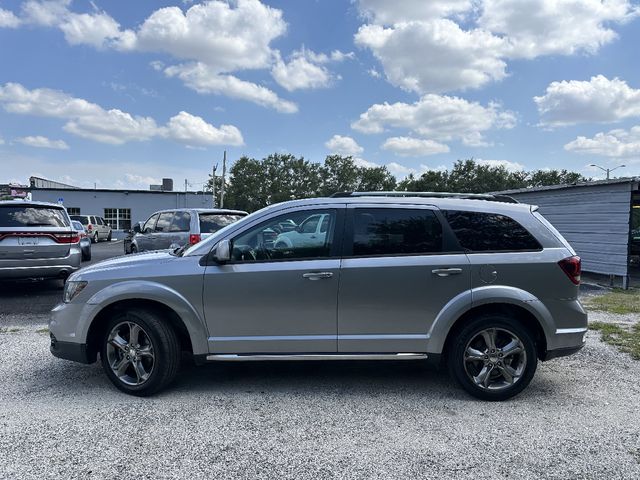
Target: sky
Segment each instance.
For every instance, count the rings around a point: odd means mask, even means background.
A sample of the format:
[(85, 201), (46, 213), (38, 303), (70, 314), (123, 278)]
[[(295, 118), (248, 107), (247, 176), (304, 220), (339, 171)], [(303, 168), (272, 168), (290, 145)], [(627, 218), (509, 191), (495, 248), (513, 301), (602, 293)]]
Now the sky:
[(224, 149), (230, 163), (244, 155), (260, 159), (274, 152), (289, 153), (320, 163), (331, 153), (353, 156), (360, 165), (385, 165), (397, 178), (450, 167), (458, 159), (470, 159), (515, 170), (566, 168), (600, 179), (605, 173), (589, 164), (610, 168), (625, 164), (612, 175), (640, 175), (640, 4), (631, 0), (233, 0), (225, 1), (93, 0), (0, 0), (0, 182), (26, 183), (32, 174), (83, 187), (145, 189), (165, 176), (199, 190), (216, 162), (219, 174)]

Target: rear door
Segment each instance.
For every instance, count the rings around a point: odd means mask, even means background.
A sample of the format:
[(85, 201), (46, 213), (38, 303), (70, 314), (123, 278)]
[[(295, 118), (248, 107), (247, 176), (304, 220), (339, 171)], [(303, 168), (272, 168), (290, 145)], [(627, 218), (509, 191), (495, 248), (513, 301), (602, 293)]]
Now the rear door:
[(57, 258), (66, 257), (69, 253), (70, 243), (77, 243), (79, 237), (71, 227), (69, 217), (62, 207), (35, 205), (0, 205), (0, 260), (14, 260), (44, 258)]
[(430, 329), (434, 320), (447, 303), (459, 294), (470, 289), (470, 266), (467, 258), (443, 224), (440, 212), (433, 207), (420, 205), (412, 206), (400, 206), (386, 205), (382, 208), (379, 204), (367, 206), (349, 206), (347, 218), (338, 303), (338, 351), (348, 353), (425, 352)]

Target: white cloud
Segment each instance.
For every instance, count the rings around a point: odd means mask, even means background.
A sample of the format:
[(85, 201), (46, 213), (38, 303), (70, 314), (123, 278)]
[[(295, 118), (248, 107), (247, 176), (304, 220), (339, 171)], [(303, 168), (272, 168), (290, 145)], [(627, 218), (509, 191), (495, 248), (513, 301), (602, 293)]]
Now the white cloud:
[(357, 144), (357, 143), (352, 137), (339, 135), (335, 135), (325, 143), (325, 147), (333, 154), (348, 156), (356, 156), (360, 154), (364, 151), (364, 148)]
[(5, 143), (4, 139), (1, 137), (0, 138), (0, 145), (4, 145)]
[(367, 25), (361, 26), (355, 36), (355, 41), (358, 45), (370, 48), (374, 55), (381, 63), (389, 82), (406, 90), (421, 93), (436, 93), (481, 87), (491, 81), (500, 80), (506, 76), (506, 63), (500, 58), (505, 40), (481, 29), (463, 30), (454, 22), (448, 19), (440, 19), (426, 22), (403, 22), (387, 28), (379, 25)]
[(269, 45), (271, 41), (286, 32), (286, 24), (282, 17), (282, 11), (269, 7), (256, 0), (237, 0), (237, 2), (212, 1), (193, 6), (184, 12), (178, 7), (170, 7), (162, 8), (152, 13), (137, 30), (135, 42), (131, 45), (131, 49), (156, 52), (166, 52), (177, 58), (200, 61), (219, 72), (228, 72), (240, 69), (266, 68), (270, 66), (273, 52)]
[(352, 128), (364, 133), (382, 133), (389, 127), (396, 128), (405, 128), (421, 136), (437, 141), (461, 140), (465, 144), (471, 146), (481, 146), (486, 144), (483, 139), (483, 132), (496, 128), (512, 128), (517, 121), (513, 112), (501, 110), (499, 104), (491, 103), (486, 107), (474, 102), (470, 102), (461, 98), (428, 94), (413, 104), (409, 104), (400, 102), (392, 104), (375, 104), (362, 114), (359, 119), (351, 124)]
[(602, 46), (617, 38), (615, 31), (609, 28), (611, 23), (622, 23), (637, 15), (637, 9), (627, 0), (531, 0), (524, 2), (515, 2), (511, 0), (483, 0), (482, 5), (482, 13), (477, 23), (482, 27), (494, 33), (504, 35), (508, 42), (508, 47), (505, 51), (506, 55), (512, 58), (534, 58), (541, 55), (551, 55), (555, 54), (570, 55), (582, 51), (593, 54)]
[(448, 146), (432, 140), (428, 140), (409, 137), (391, 137), (386, 140), (382, 146), (383, 149), (391, 151), (400, 156), (424, 156), (442, 153), (446, 153), (450, 150)]
[(19, 18), (11, 11), (0, 8), (0, 28), (17, 28), (21, 22)]
[(575, 153), (582, 154), (615, 158), (640, 158), (640, 124), (628, 130), (622, 129), (615, 129), (608, 132), (601, 132), (590, 138), (583, 136), (579, 136), (574, 140), (568, 143), (564, 147), (565, 150)]
[(286, 64), (279, 55), (271, 71), (273, 77), (279, 85), (289, 91), (304, 89), (325, 88), (331, 84), (332, 76), (326, 67), (315, 63), (302, 51), (298, 51), (293, 54), (291, 60)]
[(492, 167), (503, 167), (507, 170), (511, 172), (516, 172), (524, 170), (525, 166), (519, 163), (506, 160), (479, 159), (473, 159), (477, 164)]
[(380, 165), (374, 162), (368, 161), (364, 159), (359, 157), (354, 157), (353, 160), (356, 166), (364, 168), (378, 168), (381, 166)]
[(541, 119), (541, 124), (549, 126), (561, 126), (595, 122), (600, 123), (615, 122), (629, 117), (640, 116), (640, 90), (629, 87), (626, 82), (617, 78), (610, 80), (602, 75), (591, 77), (590, 81), (567, 81), (553, 82), (547, 87), (545, 95), (534, 97)]
[(172, 117), (167, 125), (167, 136), (182, 143), (193, 146), (224, 145), (238, 146), (244, 144), (243, 138), (241, 133), (235, 126), (229, 125), (222, 125), (217, 128), (206, 122), (200, 117), (182, 111), (177, 115)]
[(409, 174), (413, 174), (415, 176), (419, 176), (428, 171), (445, 171), (447, 170), (446, 166), (442, 165), (438, 166), (434, 168), (424, 164), (420, 164), (417, 168), (404, 165), (397, 162), (393, 162), (386, 164), (387, 169), (397, 178), (401, 180), (408, 176)]
[(358, 0), (359, 9), (366, 17), (370, 18), (373, 22), (386, 25), (395, 23), (415, 21), (435, 19), (445, 17), (454, 14), (459, 14), (468, 11), (472, 6), (471, 0), (403, 0), (400, 7), (398, 3), (387, 0)]
[(164, 71), (168, 77), (178, 77), (190, 88), (202, 94), (220, 94), (239, 99), (250, 101), (259, 105), (272, 108), (283, 113), (294, 113), (298, 111), (297, 105), (290, 101), (282, 99), (273, 91), (263, 86), (250, 82), (242, 80), (232, 75), (226, 75), (218, 74), (203, 63), (190, 63), (168, 67)]
[(75, 98), (63, 92), (44, 88), (29, 90), (19, 84), (9, 83), (0, 87), (0, 103), (7, 112), (21, 114), (58, 118), (66, 120), (64, 130), (80, 137), (104, 143), (118, 145), (132, 141), (143, 141), (158, 137), (166, 137), (188, 145), (215, 145), (224, 144), (235, 145), (242, 144), (242, 137), (238, 128), (228, 125), (222, 125), (219, 129), (207, 123), (202, 119), (183, 112), (173, 117), (165, 127), (159, 127), (152, 117), (135, 116), (117, 109), (106, 110), (98, 105), (79, 98)]
[(27, 136), (25, 137), (17, 138), (16, 141), (24, 145), (39, 148), (44, 148), (64, 150), (68, 150), (69, 146), (62, 140), (53, 140), (43, 136)]

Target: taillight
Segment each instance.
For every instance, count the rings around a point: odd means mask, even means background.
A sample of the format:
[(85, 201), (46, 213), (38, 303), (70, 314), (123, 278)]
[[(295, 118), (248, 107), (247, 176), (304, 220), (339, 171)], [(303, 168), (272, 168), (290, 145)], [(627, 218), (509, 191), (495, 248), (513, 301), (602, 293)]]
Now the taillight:
[(564, 259), (558, 262), (558, 264), (564, 272), (575, 285), (579, 285), (581, 278), (581, 260), (579, 256), (573, 256)]
[(80, 237), (77, 232), (72, 233), (61, 233), (53, 234), (52, 236), (56, 243), (69, 244), (76, 243), (80, 241)]
[(199, 234), (190, 234), (189, 239), (189, 244), (192, 245), (193, 245), (201, 241), (201, 235)]

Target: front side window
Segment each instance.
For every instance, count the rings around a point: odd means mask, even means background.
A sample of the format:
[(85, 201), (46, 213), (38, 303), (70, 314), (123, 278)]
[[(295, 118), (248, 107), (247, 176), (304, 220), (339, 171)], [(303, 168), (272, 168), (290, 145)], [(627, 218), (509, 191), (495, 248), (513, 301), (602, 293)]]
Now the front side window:
[(490, 213), (462, 211), (444, 211), (445, 215), (461, 246), (465, 249), (472, 252), (501, 251), (525, 251), (538, 250), (542, 248), (539, 242), (519, 223), (508, 216)]
[[(328, 210), (297, 211), (278, 216), (251, 228), (232, 240), (232, 257), (234, 262), (270, 261), (283, 260), (329, 258), (332, 254), (332, 248), (334, 241), (337, 210), (330, 209)], [(309, 233), (307, 226), (310, 222), (315, 222), (315, 227), (326, 218), (327, 226), (326, 231), (317, 233), (317, 228), (313, 228)]]
[(155, 228), (156, 232), (169, 232), (170, 226), (172, 222), (174, 215), (172, 212), (164, 212), (166, 213), (161, 213), (159, 217)]
[(424, 209), (406, 209), (364, 208), (354, 210), (353, 239), (353, 256), (415, 255), (436, 253), (442, 251), (443, 238), (441, 224), (433, 211)]
[(157, 219), (158, 221), (159, 214), (154, 214), (156, 215), (151, 216), (144, 225), (142, 231), (145, 233), (151, 233), (155, 231), (155, 226)]

